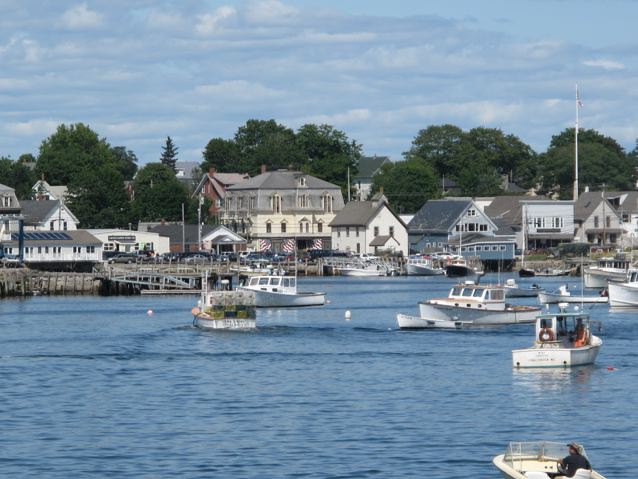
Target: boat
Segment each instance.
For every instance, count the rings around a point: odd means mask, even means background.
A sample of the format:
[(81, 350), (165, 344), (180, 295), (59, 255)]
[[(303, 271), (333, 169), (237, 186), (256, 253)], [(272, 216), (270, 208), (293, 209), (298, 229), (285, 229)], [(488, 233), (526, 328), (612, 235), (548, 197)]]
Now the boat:
[(484, 271), (480, 260), (467, 259), (463, 257), (459, 257), (449, 260), (451, 261), (445, 265), (445, 273), (447, 277), (458, 278), (458, 277), (479, 276), (483, 275)]
[(198, 328), (206, 330), (248, 330), (256, 328), (256, 299), (254, 293), (250, 292), (226, 291), (208, 291), (206, 284), (202, 291), (200, 299), (197, 306), (192, 308), (193, 320), (193, 325)]
[(319, 306), (325, 304), (325, 293), (319, 292), (297, 292), (297, 278), (294, 276), (287, 276), (269, 275), (267, 276), (258, 276), (250, 277), (247, 284), (238, 287), (239, 291), (251, 292), (255, 295), (257, 307), (290, 307)]
[(387, 275), (386, 271), (381, 269), (376, 265), (371, 264), (367, 265), (355, 265), (347, 264), (340, 267), (335, 268), (337, 273), (342, 276), (356, 276), (360, 277), (381, 276), (385, 276)]
[(505, 292), (503, 286), (481, 285), (470, 282), (456, 285), (450, 290), (448, 297), (423, 301), (418, 304), (419, 310), (419, 316), (411, 316), (403, 314), (397, 314), (397, 321), (400, 328), (405, 329), (463, 329), (475, 327), (495, 326), (525, 323), (532, 323), (540, 311), (539, 307), (516, 305), (512, 305), (505, 302)]
[[(505, 479), (550, 479), (549, 474), (558, 474), (558, 461), (566, 455), (566, 445), (562, 443), (542, 441), (536, 442), (511, 442), (504, 453), (493, 458), (493, 463)], [(572, 477), (576, 479), (606, 479), (602, 475), (594, 470), (577, 469)], [(579, 445), (579, 453), (587, 458), (584, 447)]]
[(535, 271), (535, 276), (546, 277), (550, 277), (567, 276), (571, 273), (571, 269), (548, 268), (541, 270)]
[(445, 274), (445, 269), (441, 267), (439, 263), (431, 257), (428, 256), (412, 255), (408, 257), (406, 265), (407, 276), (432, 276)]
[(571, 295), (567, 285), (561, 285), (558, 289), (552, 292), (543, 292), (538, 294), (539, 304), (577, 303), (607, 303), (610, 299), (605, 295), (591, 296), (575, 295)]
[(518, 368), (563, 367), (580, 366), (594, 363), (603, 341), (592, 333), (590, 315), (580, 310), (566, 311), (567, 304), (563, 304), (558, 312), (541, 314), (536, 318), (535, 340), (531, 348), (512, 350), (513, 367)]
[(608, 286), (608, 294), (610, 306), (615, 308), (620, 307), (629, 307), (634, 308), (638, 307), (638, 270), (629, 270), (627, 279), (623, 282), (609, 281)]
[(598, 259), (597, 263), (592, 266), (588, 266), (583, 269), (584, 283), (586, 288), (606, 288), (609, 280), (616, 281), (623, 281), (627, 278), (628, 272), (631, 266), (631, 261), (627, 259), (606, 257)]
[(503, 285), (505, 292), (505, 298), (524, 297), (536, 297), (540, 293), (545, 291), (545, 289), (536, 284), (532, 284), (532, 286), (524, 286), (518, 285), (514, 279), (512, 278), (506, 280), (505, 284)]
[(519, 277), (533, 277), (537, 274), (536, 273), (534, 270), (527, 268), (522, 267), (518, 272)]

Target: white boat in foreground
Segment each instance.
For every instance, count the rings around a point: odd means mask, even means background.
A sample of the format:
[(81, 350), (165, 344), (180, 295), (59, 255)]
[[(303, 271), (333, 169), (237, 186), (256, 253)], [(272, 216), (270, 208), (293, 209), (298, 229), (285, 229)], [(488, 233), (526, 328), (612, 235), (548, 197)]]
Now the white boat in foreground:
[(506, 280), (504, 285), (505, 295), (507, 298), (520, 297), (536, 297), (540, 293), (545, 292), (545, 289), (534, 283), (532, 286), (522, 286), (516, 283), (515, 279), (510, 278)]
[(517, 368), (563, 367), (581, 366), (594, 363), (598, 355), (602, 342), (600, 338), (592, 334), (589, 314), (578, 310), (568, 311), (562, 308), (559, 312), (539, 315), (536, 320), (535, 340), (532, 346), (526, 349), (512, 350), (512, 356), (513, 366)]
[[(509, 444), (505, 453), (494, 457), (493, 463), (505, 479), (550, 479), (549, 474), (559, 473), (557, 461), (563, 458), (566, 454), (566, 445), (562, 443), (548, 442), (542, 441), (540, 442), (513, 442)], [(594, 470), (582, 469), (577, 469), (572, 477), (576, 479), (606, 479), (602, 475)], [(580, 454), (587, 457), (583, 447), (579, 446)]]
[(610, 281), (608, 284), (608, 293), (610, 306), (615, 308), (622, 307), (638, 308), (638, 270), (631, 270), (626, 281), (622, 282), (618, 282)]
[(292, 307), (319, 306), (325, 304), (325, 293), (317, 292), (297, 292), (297, 278), (292, 276), (256, 276), (250, 278), (248, 284), (238, 287), (238, 291), (244, 291), (254, 293), (257, 307)]
[(513, 305), (506, 303), (504, 290), (502, 286), (480, 285), (469, 282), (452, 287), (447, 298), (432, 299), (419, 303), (419, 316), (412, 316), (401, 314), (397, 314), (397, 321), (400, 328), (407, 329), (463, 329), (473, 327), (486, 327), (533, 322), (541, 309), (537, 307)]
[(191, 310), (194, 318), (193, 325), (201, 329), (210, 330), (239, 330), (256, 329), (255, 295), (249, 292), (227, 291), (208, 291), (206, 287), (202, 291), (198, 305)]
[(413, 255), (415, 256), (409, 256), (406, 265), (407, 276), (433, 276), (445, 274), (445, 269), (440, 265), (438, 261), (428, 256)]
[(631, 261), (627, 259), (617, 258), (600, 258), (595, 265), (585, 267), (583, 270), (584, 283), (586, 288), (606, 288), (609, 280), (616, 281), (624, 281), (627, 277), (628, 271), (631, 265)]
[(545, 292), (537, 294), (540, 304), (576, 303), (607, 303), (610, 299), (606, 296), (593, 296), (571, 295), (567, 285), (561, 285), (558, 289), (551, 293)]

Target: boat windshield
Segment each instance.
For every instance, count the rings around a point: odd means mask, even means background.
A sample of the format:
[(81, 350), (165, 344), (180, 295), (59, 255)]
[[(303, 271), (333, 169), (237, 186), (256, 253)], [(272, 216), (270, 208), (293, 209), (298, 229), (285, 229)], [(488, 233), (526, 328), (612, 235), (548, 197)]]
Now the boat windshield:
[(259, 285), (261, 286), (268, 285), (269, 280), (268, 277), (260, 277), (259, 280)]
[(248, 283), (252, 286), (256, 286), (258, 283), (259, 279), (258, 277), (254, 277), (250, 279), (250, 283)]
[[(519, 470), (523, 462), (528, 460), (543, 461), (548, 461), (552, 462), (564, 457), (567, 453), (567, 448), (565, 443), (544, 442), (513, 442), (509, 444), (504, 457), (504, 461), (514, 469)], [(586, 456), (585, 450), (582, 448), (581, 454)]]
[(275, 286), (279, 285), (280, 281), (280, 278), (278, 277), (271, 277), (270, 280), (269, 284), (273, 286)]
[(462, 293), (462, 296), (466, 297), (470, 297), (473, 295), (474, 289), (472, 288), (465, 288)]
[(451, 295), (454, 296), (460, 296), (461, 294), (462, 288), (458, 287), (454, 287), (451, 292)]

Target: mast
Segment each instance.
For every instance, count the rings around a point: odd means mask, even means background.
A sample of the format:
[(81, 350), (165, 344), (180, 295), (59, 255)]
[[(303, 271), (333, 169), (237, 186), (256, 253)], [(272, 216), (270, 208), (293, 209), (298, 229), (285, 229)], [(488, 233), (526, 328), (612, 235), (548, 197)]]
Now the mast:
[(578, 142), (579, 120), (579, 109), (582, 105), (579, 95), (578, 86), (576, 83), (576, 111), (575, 134), (575, 176), (573, 194), (573, 200), (576, 201), (579, 195), (579, 182), (578, 151)]
[(525, 252), (527, 245), (528, 220), (527, 217), (527, 208), (526, 204), (523, 204), (523, 209), (524, 213), (523, 218), (524, 223), (523, 228), (523, 246), (521, 256), (522, 269), (523, 268), (525, 267)]

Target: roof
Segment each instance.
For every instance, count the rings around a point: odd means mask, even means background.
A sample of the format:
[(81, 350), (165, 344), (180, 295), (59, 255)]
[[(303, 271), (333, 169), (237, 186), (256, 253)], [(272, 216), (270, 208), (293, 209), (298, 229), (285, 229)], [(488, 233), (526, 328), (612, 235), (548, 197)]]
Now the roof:
[[(78, 244), (85, 245), (97, 245), (101, 246), (102, 242), (86, 230), (67, 230), (63, 231), (43, 231), (25, 232), (25, 244), (28, 245), (72, 245)], [(17, 233), (12, 233), (10, 244), (17, 244), (18, 240)], [(37, 237), (43, 239), (28, 239)]]
[(359, 161), (358, 174), (358, 178), (372, 178), (379, 170), (384, 163), (391, 161), (389, 157), (385, 156), (375, 156), (371, 156), (361, 157)]
[(212, 176), (226, 187), (239, 183), (251, 177), (246, 173), (225, 173), (215, 172)]
[(403, 224), (405, 224), (401, 218), (388, 206), (386, 196), (382, 196), (378, 201), (352, 201), (348, 203), (338, 212), (333, 220), (328, 225), (332, 227), (347, 226), (366, 226), (378, 215), (379, 211), (385, 207)]
[(20, 204), (22, 208), (22, 212), (26, 224), (38, 224), (45, 220), (53, 211), (57, 209), (60, 204), (60, 200), (22, 200)]
[(585, 192), (580, 194), (578, 199), (574, 205), (574, 219), (577, 221), (585, 221), (596, 209), (604, 200), (604, 206), (616, 215), (617, 215), (615, 208), (610, 204), (608, 200), (603, 198), (603, 192)]
[(388, 241), (393, 240), (398, 244), (398, 241), (391, 235), (381, 235), (376, 237), (370, 242), (369, 246), (375, 247), (379, 247), (384, 246), (386, 245)]
[(246, 244), (247, 240), (241, 236), (226, 227), (222, 225), (218, 225), (208, 233), (206, 235), (202, 234), (202, 241), (211, 241), (211, 243), (215, 245), (228, 244)]
[(462, 238), (458, 235), (453, 237), (448, 240), (448, 244), (457, 245), (462, 241), (462, 245), (468, 244), (485, 243), (516, 243), (514, 237), (506, 238), (502, 236), (490, 236), (479, 233), (470, 233), (466, 234), (463, 234)]
[(522, 208), (521, 201), (535, 201), (548, 200), (543, 196), (510, 196), (497, 196), (485, 209), (485, 213), (499, 226), (522, 226)]
[(415, 215), (408, 225), (408, 229), (413, 232), (419, 231), (442, 232), (447, 233), (454, 225), (461, 215), (472, 203), (472, 198), (458, 197), (436, 200), (428, 200), (423, 206)]
[[(159, 224), (161, 225), (150, 226), (147, 231), (159, 234), (161, 236), (169, 237), (170, 244), (182, 244), (183, 233), (184, 231), (184, 240), (186, 244), (197, 244), (199, 240), (198, 224), (186, 224), (183, 228), (182, 224)], [(202, 238), (215, 229), (215, 225), (203, 225), (201, 234)]]
[[(336, 185), (307, 174), (297, 171), (284, 170), (286, 171), (272, 171), (261, 174), (236, 184), (229, 187), (228, 190), (270, 189), (271, 190), (295, 190), (301, 187), (309, 189), (341, 189)], [(301, 177), (305, 178), (305, 186), (300, 186), (299, 181)]]
[(625, 191), (615, 192), (611, 191), (605, 193), (605, 196), (612, 205), (613, 206), (618, 205), (617, 209), (625, 213), (634, 213), (638, 212), (638, 191)]

